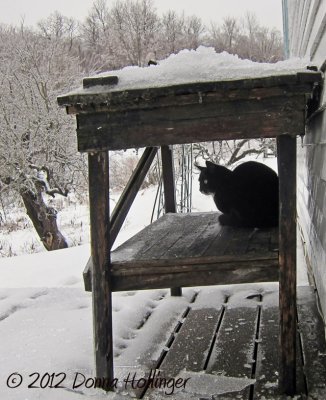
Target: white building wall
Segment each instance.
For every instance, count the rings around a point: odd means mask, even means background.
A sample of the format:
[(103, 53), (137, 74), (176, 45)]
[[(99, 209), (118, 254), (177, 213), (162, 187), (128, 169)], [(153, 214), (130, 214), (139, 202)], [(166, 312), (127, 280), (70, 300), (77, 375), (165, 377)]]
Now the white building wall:
[[(298, 211), (299, 223), (303, 232), (308, 257), (313, 270), (316, 284), (321, 301), (324, 314), (326, 316), (326, 110), (326, 91), (321, 92), (320, 109), (311, 119), (308, 123), (304, 140), (303, 146), (298, 145)], [(326, 0), (283, 0), (283, 15), (288, 17), (284, 19), (285, 35), (288, 39), (289, 57), (306, 57), (324, 73), (326, 66)]]

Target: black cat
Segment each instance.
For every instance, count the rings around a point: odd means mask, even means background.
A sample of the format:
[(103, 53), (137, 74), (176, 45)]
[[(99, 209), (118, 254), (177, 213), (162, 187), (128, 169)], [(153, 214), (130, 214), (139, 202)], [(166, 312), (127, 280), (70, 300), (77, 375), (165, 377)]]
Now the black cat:
[(196, 166), (201, 171), (199, 179), (201, 193), (214, 195), (214, 201), (218, 209), (223, 213), (219, 218), (221, 225), (225, 225), (241, 227), (250, 227), (263, 228), (278, 226), (279, 203), (278, 194), (278, 176), (272, 169), (261, 163), (252, 161), (246, 162), (238, 166), (232, 171), (225, 167), (206, 161), (206, 167)]

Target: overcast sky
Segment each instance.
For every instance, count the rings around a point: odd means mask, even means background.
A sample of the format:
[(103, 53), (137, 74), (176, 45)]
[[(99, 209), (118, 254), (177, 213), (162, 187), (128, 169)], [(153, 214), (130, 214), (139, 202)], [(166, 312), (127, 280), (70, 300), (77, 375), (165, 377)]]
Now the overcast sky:
[[(205, 23), (212, 21), (220, 22), (225, 16), (241, 16), (247, 11), (254, 12), (261, 24), (282, 30), (282, 13), (281, 6), (282, 0), (178, 0), (154, 0), (155, 6), (160, 14), (168, 9), (172, 9), (179, 12), (184, 10), (187, 15), (196, 15), (202, 18)], [(37, 21), (50, 15), (53, 11), (57, 10), (67, 17), (74, 17), (79, 20), (83, 20), (87, 14), (93, 3), (93, 0), (0, 0), (0, 23), (19, 25), (23, 17), (26, 25), (35, 25)], [(108, 5), (113, 4), (113, 1), (108, 0)]]
[[(160, 14), (170, 9), (180, 12), (184, 10), (187, 15), (196, 15), (202, 18), (205, 23), (212, 21), (220, 22), (225, 16), (234, 16), (239, 17), (248, 11), (255, 13), (260, 23), (269, 27), (275, 27), (282, 31), (282, 0), (177, 0), (154, 0), (154, 4)], [(87, 14), (93, 3), (93, 0), (0, 0), (0, 22), (7, 24), (18, 25), (23, 18), (26, 25), (35, 25), (37, 21), (50, 15), (53, 11), (57, 10), (64, 15), (68, 17), (74, 17), (79, 20), (83, 20)], [(113, 1), (108, 0), (108, 5), (113, 4)]]

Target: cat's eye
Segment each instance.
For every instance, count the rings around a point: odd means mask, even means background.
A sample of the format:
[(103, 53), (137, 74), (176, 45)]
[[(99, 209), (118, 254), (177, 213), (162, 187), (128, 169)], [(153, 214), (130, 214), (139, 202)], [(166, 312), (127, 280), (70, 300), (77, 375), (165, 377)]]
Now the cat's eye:
[(208, 180), (206, 178), (204, 181), (204, 184), (207, 184), (208, 182)]

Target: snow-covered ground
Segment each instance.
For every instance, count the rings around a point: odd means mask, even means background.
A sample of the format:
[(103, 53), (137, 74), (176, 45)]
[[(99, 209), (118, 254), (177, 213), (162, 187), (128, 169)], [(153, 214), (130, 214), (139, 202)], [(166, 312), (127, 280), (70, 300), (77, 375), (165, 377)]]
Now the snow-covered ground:
[[(92, 388), (86, 388), (84, 384), (74, 388), (74, 380), (78, 372), (78, 381), (75, 386), (81, 383), (83, 376), (89, 378), (94, 377), (91, 295), (83, 290), (82, 272), (89, 256), (89, 243), (80, 246), (53, 252), (44, 252), (0, 259), (0, 398), (8, 400), (101, 399), (112, 399), (127, 398), (122, 394), (106, 394), (100, 390)], [(137, 367), (138, 361), (147, 349), (151, 347), (155, 338), (160, 337), (164, 346), (170, 333), (164, 329), (172, 320), (177, 320), (197, 289), (185, 289), (183, 298), (171, 298), (168, 290), (159, 290), (113, 293), (113, 310), (114, 350), (117, 375), (127, 368), (131, 371)], [(155, 187), (140, 191), (137, 197), (116, 244), (121, 243), (149, 223), (155, 194)], [(87, 207), (74, 204), (59, 218), (76, 221), (71, 226), (71, 230), (77, 230), (79, 235), (84, 235), (80, 242), (88, 242), (88, 217)], [(0, 240), (7, 240), (14, 249), (18, 249), (23, 240), (28, 241), (34, 230), (27, 228), (20, 231), (4, 234)], [(207, 210), (216, 210), (212, 198), (201, 195), (197, 189), (198, 183), (194, 181), (194, 211)], [(300, 263), (298, 279), (300, 285), (307, 284), (302, 255), (298, 252)], [(27, 387), (35, 381), (35, 386), (47, 386), (46, 389)], [(60, 382), (63, 378), (62, 388), (48, 388)], [(72, 234), (66, 227), (64, 233), (68, 236)], [(275, 166), (275, 160), (268, 160)], [(208, 291), (212, 288), (206, 288), (202, 291)], [(142, 323), (151, 315), (147, 322)]]

